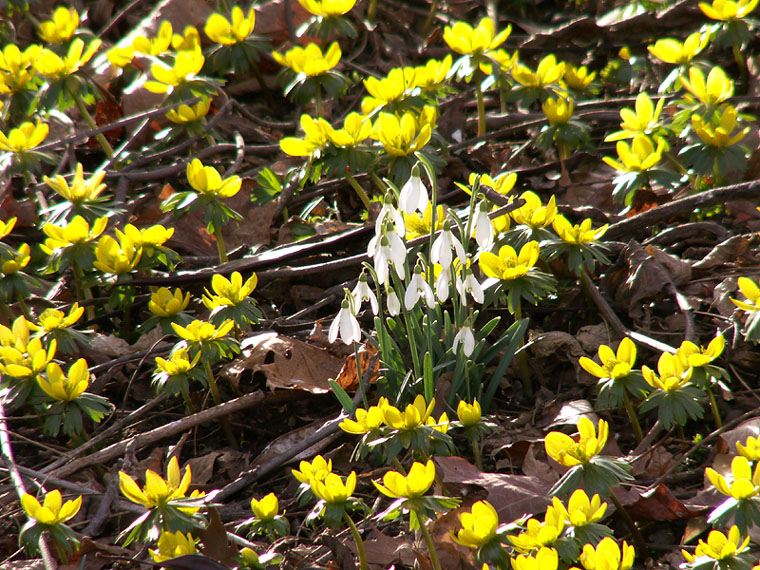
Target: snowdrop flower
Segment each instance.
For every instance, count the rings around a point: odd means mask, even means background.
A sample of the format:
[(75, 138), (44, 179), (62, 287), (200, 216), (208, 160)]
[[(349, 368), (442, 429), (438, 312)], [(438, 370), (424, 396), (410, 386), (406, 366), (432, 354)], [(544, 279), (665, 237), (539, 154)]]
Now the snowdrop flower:
[(445, 302), (448, 299), (450, 290), (451, 275), (450, 266), (443, 266), (435, 279), (435, 290), (436, 296), (441, 303)]
[(461, 242), (455, 237), (451, 231), (449, 222), (446, 222), (442, 231), (436, 238), (431, 248), (430, 254), (430, 258), (433, 263), (438, 263), (444, 268), (449, 268), (453, 260), (452, 250), (456, 251), (457, 256), (463, 264), (466, 260), (466, 256)]
[(473, 233), (480, 248), (484, 250), (490, 250), (494, 240), (494, 227), (488, 215), (488, 207), (485, 201), (481, 201), (478, 206), (473, 225)]
[(328, 341), (333, 344), (340, 334), (341, 341), (346, 345), (350, 345), (361, 340), (361, 331), (360, 326), (355, 316), (355, 312), (353, 298), (350, 292), (346, 288), (346, 294), (338, 314), (331, 324), (328, 334)]
[(425, 279), (422, 271), (422, 267), (419, 263), (415, 269), (414, 274), (406, 290), (404, 297), (404, 302), (406, 310), (411, 310), (417, 303), (422, 295), (427, 306), (432, 307), (435, 303), (435, 297), (432, 289)]
[(393, 204), (390, 193), (385, 196), (383, 204), (375, 223), (375, 231), (376, 235), (381, 235), (383, 231), (383, 227), (387, 219), (394, 224), (395, 232), (401, 237), (405, 236), (406, 231), (403, 217), (401, 213), (397, 210)]
[(399, 299), (394, 289), (386, 286), (386, 299), (388, 311), (391, 316), (395, 316), (399, 315), (401, 311), (401, 307)]
[(399, 198), (399, 206), (400, 210), (408, 214), (412, 214), (415, 210), (424, 213), (428, 203), (428, 198), (427, 191), (420, 177), (414, 174), (412, 175), (402, 188)]
[(397, 233), (393, 231), (389, 231), (387, 226), (384, 226), (383, 233), (375, 236), (370, 241), (368, 247), (368, 255), (373, 256), (373, 265), (377, 275), (378, 283), (388, 284), (389, 275), (388, 270), (389, 263), (392, 265), (400, 279), (404, 279), (404, 267), (406, 260), (406, 246)]
[(475, 349), (475, 340), (473, 332), (469, 324), (467, 324), (461, 328), (454, 338), (452, 347), (455, 353), (461, 343), (462, 349), (465, 356), (469, 357)]
[(460, 295), (461, 302), (464, 306), (466, 303), (466, 296), (468, 292), (475, 302), (482, 305), (484, 301), (484, 295), (480, 284), (472, 271), (468, 266), (463, 269), (464, 274), (464, 278), (456, 280), (456, 288)]
[(369, 301), (374, 315), (378, 315), (378, 302), (374, 293), (368, 284), (366, 274), (363, 270), (356, 285), (351, 293), (354, 301), (354, 305), (357, 307), (357, 311), (360, 309), (363, 301)]

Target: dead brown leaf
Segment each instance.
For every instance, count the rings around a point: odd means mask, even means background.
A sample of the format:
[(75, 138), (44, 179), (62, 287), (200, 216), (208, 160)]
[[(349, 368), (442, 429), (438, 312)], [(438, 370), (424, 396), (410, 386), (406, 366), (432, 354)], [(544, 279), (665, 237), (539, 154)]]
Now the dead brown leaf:
[(743, 254), (747, 249), (749, 245), (749, 239), (743, 236), (732, 236), (717, 245), (701, 260), (691, 265), (695, 269), (710, 269), (722, 265), (735, 263), (737, 258)]
[[(338, 384), (345, 390), (349, 392), (354, 392), (358, 389), (360, 380), (357, 375), (356, 354), (349, 354), (346, 359), (338, 375), (335, 379)], [(369, 364), (370, 359), (377, 353), (377, 348), (371, 343), (365, 342), (359, 349), (359, 363), (362, 375), (366, 374)], [(370, 375), (369, 382), (374, 383), (379, 375), (380, 365), (379, 358), (375, 360), (374, 369)]]
[(635, 521), (667, 521), (689, 519), (702, 513), (698, 510), (692, 510), (685, 506), (682, 502), (675, 498), (669, 488), (664, 483), (656, 487), (642, 492), (634, 502), (625, 504), (626, 510)]

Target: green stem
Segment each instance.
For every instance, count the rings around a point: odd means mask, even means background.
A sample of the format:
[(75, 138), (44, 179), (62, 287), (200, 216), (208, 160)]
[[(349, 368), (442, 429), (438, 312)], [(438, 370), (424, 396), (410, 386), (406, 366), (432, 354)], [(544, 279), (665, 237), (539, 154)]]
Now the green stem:
[(628, 527), (631, 533), (637, 549), (643, 559), (649, 558), (649, 553), (645, 542), (638, 528), (628, 512), (615, 495), (610, 488), (609, 496), (613, 503)]
[(227, 254), (221, 227), (215, 222), (212, 222), (212, 227), (217, 246), (218, 254), (220, 263), (225, 263), (229, 260)]
[(403, 475), (406, 475), (407, 473), (397, 456), (394, 456), (392, 460), (393, 466), (395, 467), (397, 471)]
[(32, 321), (34, 320), (24, 299), (22, 295), (17, 294), (17, 301), (19, 308), (21, 312), (28, 321)]
[(482, 453), (480, 443), (476, 437), (471, 437), (470, 440), (473, 452), (474, 459), (476, 467), (481, 471), (483, 471), (483, 466)]
[(644, 436), (635, 410), (629, 397), (627, 391), (623, 391), (623, 400), (624, 406), (629, 417), (632, 423), (637, 442), (641, 442)]
[(685, 433), (682, 425), (676, 423), (677, 427), (677, 431), (679, 438), (683, 441), (687, 441)]
[(741, 48), (738, 44), (732, 44), (732, 49), (735, 60), (739, 68), (740, 72), (740, 78), (746, 89), (748, 77), (748, 72), (747, 67), (744, 56), (742, 53)]
[(478, 126), (477, 137), (484, 136), (486, 132), (485, 107), (483, 94), (480, 81), (477, 73), (476, 72), (475, 86), (477, 102), (478, 122)]
[(343, 518), (350, 530), (354, 539), (356, 545), (359, 558), (359, 566), (360, 570), (369, 570), (369, 568), (363, 541), (355, 524), (345, 510), (343, 512)]
[(431, 564), (434, 570), (441, 570), (440, 562), (438, 558), (434, 543), (422, 517), (417, 512), (417, 517), (420, 522), (420, 528), (428, 549), (430, 556)]
[(188, 387), (185, 383), (181, 383), (180, 388), (181, 393), (186, 406), (186, 409), (189, 415), (190, 414), (194, 413), (194, 406), (191, 399), (189, 395)]
[(365, 208), (369, 212), (371, 205), (370, 199), (365, 191), (362, 187), (356, 180), (350, 172), (350, 168), (346, 168), (345, 173), (346, 179), (351, 186), (352, 187), (363, 204)]
[[(95, 130), (99, 127), (95, 122), (79, 92), (71, 93), (81, 116), (91, 129)], [(109, 159), (113, 158), (114, 154), (113, 148), (102, 133), (99, 133), (94, 136)]]
[[(381, 194), (385, 195), (388, 189), (387, 187), (374, 171), (370, 171), (369, 174), (370, 178), (377, 188)], [(398, 198), (398, 196), (395, 197)]]
[[(93, 298), (92, 292), (89, 287), (85, 287), (83, 283), (84, 277), (84, 273), (81, 267), (74, 261), (72, 261), (72, 268), (74, 276), (75, 288), (77, 295), (77, 300), (83, 299), (87, 301), (92, 300)], [(95, 307), (91, 304), (87, 303), (85, 309), (88, 320), (93, 320), (95, 317)]]
[(373, 22), (376, 14), (377, 0), (370, 0), (368, 7), (366, 16), (368, 21)]
[(435, 17), (440, 1), (441, 0), (433, 0), (429, 13), (423, 27), (423, 36), (427, 36), (431, 28), (434, 21)]
[(363, 380), (363, 374), (361, 368), (359, 350), (359, 344), (354, 340), (354, 352), (356, 365), (357, 375), (358, 382), (363, 404), (365, 409), (369, 408), (367, 399), (366, 392)]
[(318, 118), (322, 118), (323, 114), (322, 101), (321, 87), (317, 85), (315, 96), (316, 114)]
[(202, 360), (204, 365), (204, 369), (207, 376), (207, 380), (212, 397), (216, 406), (222, 403), (220, 393), (218, 387), (209, 359), (202, 355)]
[(711, 410), (714, 420), (715, 424), (717, 428), (721, 428), (723, 425), (717, 403), (708, 378), (705, 388), (705, 392), (707, 393), (709, 399)]
[[(516, 357), (517, 370), (522, 382), (527, 396), (531, 396), (533, 393), (533, 389), (532, 380), (528, 364), (526, 350), (522, 350), (525, 344), (524, 338), (520, 343)], [(519, 300), (515, 308), (515, 320), (518, 321), (522, 319), (521, 303)]]

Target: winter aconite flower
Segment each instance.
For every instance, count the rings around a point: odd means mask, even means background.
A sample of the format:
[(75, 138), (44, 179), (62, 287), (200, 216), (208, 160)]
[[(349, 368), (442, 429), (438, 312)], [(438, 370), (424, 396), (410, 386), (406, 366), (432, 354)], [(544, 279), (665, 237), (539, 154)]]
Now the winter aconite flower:
[(195, 158), (187, 165), (186, 172), (187, 179), (191, 187), (199, 193), (220, 198), (228, 198), (234, 196), (240, 189), (242, 182), (240, 178), (236, 175), (223, 179), (216, 168), (212, 166), (204, 166), (199, 159)]
[(580, 418), (577, 425), (580, 436), (578, 441), (559, 431), (550, 432), (545, 439), (546, 454), (564, 467), (570, 467), (587, 463), (601, 452), (607, 440), (608, 434), (608, 423), (600, 419), (598, 434), (593, 422), (584, 416)]
[(101, 40), (97, 39), (90, 41), (85, 52), (85, 44), (82, 39), (76, 38), (71, 43), (65, 56), (60, 56), (50, 49), (44, 48), (39, 51), (38, 57), (34, 64), (35, 68), (40, 75), (46, 78), (55, 79), (64, 79), (74, 74), (83, 66), (87, 64), (101, 45)]
[(714, 0), (710, 3), (704, 2), (700, 2), (699, 7), (706, 16), (714, 20), (726, 21), (744, 18), (754, 11), (758, 4), (758, 0)]
[(517, 279), (526, 276), (529, 270), (535, 265), (538, 260), (540, 250), (538, 242), (533, 241), (527, 243), (521, 248), (519, 254), (511, 245), (503, 245), (499, 250), (498, 255), (490, 252), (483, 252), (479, 259), (480, 267), (484, 274), (488, 276), (507, 281)]
[(470, 512), (464, 512), (459, 515), (460, 521), (462, 527), (455, 535), (452, 530), (452, 536), (456, 542), (470, 548), (481, 548), (487, 545), (495, 539), (497, 530), (499, 523), (498, 514), (492, 505), (486, 501), (479, 501), (474, 503)]
[(492, 18), (484, 17), (474, 29), (470, 24), (461, 21), (445, 28), (443, 38), (452, 50), (462, 55), (483, 54), (496, 49), (503, 44), (511, 32), (511, 25), (497, 34)]
[(190, 298), (190, 293), (183, 294), (180, 288), (176, 288), (173, 292), (165, 287), (161, 287), (152, 294), (147, 308), (155, 315), (159, 317), (171, 317), (186, 309), (189, 304)]
[(76, 8), (67, 8), (63, 6), (59, 6), (55, 11), (51, 20), (44, 21), (40, 23), (39, 36), (45, 43), (59, 43), (67, 41), (72, 37), (79, 25), (80, 19)]
[(735, 567), (744, 568), (743, 561), (749, 568), (749, 560), (740, 560), (738, 555), (748, 550), (750, 537), (742, 537), (740, 529), (734, 524), (729, 530), (727, 534), (714, 530), (709, 533), (706, 541), (700, 540), (693, 555), (682, 549), (683, 555), (687, 562), (695, 564), (694, 568), (703, 567), (700, 562), (709, 564), (706, 568), (728, 568)]
[(729, 478), (709, 467), (705, 469), (705, 474), (714, 487), (722, 494), (727, 497), (720, 505), (713, 510), (708, 518), (708, 523), (721, 526), (731, 522), (744, 531), (750, 526), (757, 526), (760, 520), (760, 464), (753, 465), (744, 455), (734, 456), (731, 465), (731, 470)]
[(374, 126), (373, 137), (380, 141), (387, 152), (394, 156), (403, 157), (420, 150), (430, 141), (432, 129), (429, 123), (419, 125), (415, 116), (410, 112), (406, 112), (400, 117), (394, 114), (381, 112)]
[(557, 551), (553, 548), (545, 547), (541, 547), (532, 555), (521, 554), (511, 559), (511, 565), (514, 570), (557, 570), (559, 560)]
[(157, 543), (157, 549), (149, 549), (153, 561), (158, 563), (182, 556), (195, 554), (198, 552), (196, 546), (198, 539), (194, 538), (190, 533), (185, 534), (179, 531), (175, 533), (167, 531), (163, 531), (160, 536)]
[(613, 538), (605, 537), (595, 547), (589, 543), (585, 545), (580, 556), (580, 560), (586, 570), (629, 570), (633, 565), (635, 554), (635, 550), (633, 546), (629, 545), (623, 540), (622, 549)]
[(246, 16), (243, 11), (239, 6), (233, 6), (231, 14), (231, 21), (218, 13), (214, 13), (210, 15), (205, 25), (204, 30), (209, 39), (217, 43), (227, 46), (242, 42), (252, 34), (255, 26), (255, 11), (252, 7)]
[(296, 73), (302, 73), (308, 77), (315, 77), (321, 75), (334, 68), (339, 62), (342, 54), (338, 42), (333, 42), (324, 53), (318, 44), (310, 43), (304, 48), (297, 46), (288, 51), (283, 55), (277, 52), (272, 53), (273, 58), (280, 64), (291, 69)]
[(151, 66), (151, 72), (154, 79), (145, 82), (145, 88), (154, 93), (162, 93), (171, 94), (177, 89), (193, 81), (200, 72), (203, 67), (205, 60), (200, 50), (180, 51), (176, 56), (174, 64), (170, 67), (162, 63), (156, 63)]
[(38, 122), (36, 124), (29, 122), (24, 122), (18, 127), (10, 130), (7, 135), (0, 131), (0, 150), (7, 151), (18, 155), (22, 155), (38, 146), (44, 141), (48, 134), (49, 128), (47, 124)]
[(65, 523), (72, 519), (80, 510), (83, 498), (80, 496), (73, 500), (63, 501), (60, 491), (56, 489), (46, 494), (42, 503), (31, 494), (25, 493), (21, 498), (21, 505), (30, 519), (21, 530), (19, 538), (32, 553), (37, 552), (40, 539), (43, 533), (47, 533), (52, 540), (61, 559), (66, 559), (71, 553), (77, 549), (79, 542), (76, 534)]
[(712, 67), (706, 79), (703, 72), (699, 67), (694, 66), (689, 69), (689, 74), (688, 78), (684, 77), (682, 79), (683, 86), (695, 97), (702, 103), (709, 106), (716, 106), (724, 102), (734, 94), (734, 86), (732, 81), (728, 77), (723, 69), (719, 67)]
[(38, 383), (45, 393), (55, 400), (68, 401), (72, 401), (76, 399), (86, 390), (89, 385), (90, 374), (86, 360), (80, 357), (75, 363), (70, 366), (67, 374), (64, 374), (60, 366), (56, 363), (52, 363), (48, 364), (46, 377), (38, 377)]
[(676, 39), (668, 38), (658, 39), (653, 45), (649, 45), (647, 49), (654, 57), (666, 63), (677, 65), (686, 65), (707, 46), (709, 40), (709, 36), (698, 31), (691, 34), (682, 42)]

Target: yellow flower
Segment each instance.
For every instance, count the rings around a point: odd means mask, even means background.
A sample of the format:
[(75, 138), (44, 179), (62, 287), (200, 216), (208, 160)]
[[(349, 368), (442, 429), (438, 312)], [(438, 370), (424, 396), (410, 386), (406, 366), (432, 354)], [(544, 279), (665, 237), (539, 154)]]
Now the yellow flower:
[(255, 23), (255, 12), (253, 8), (250, 9), (247, 18), (244, 14), (242, 9), (238, 6), (233, 6), (231, 14), (231, 21), (227, 20), (225, 17), (218, 13), (211, 14), (207, 20), (204, 30), (209, 39), (217, 43), (227, 46), (242, 42), (250, 36), (254, 29)]
[(270, 493), (259, 500), (252, 498), (250, 504), (251, 510), (258, 520), (263, 522), (272, 521), (277, 516), (279, 508), (279, 503), (275, 493)]
[(604, 537), (595, 547), (590, 544), (586, 544), (580, 556), (580, 561), (587, 570), (628, 570), (632, 567), (635, 556), (635, 548), (623, 541), (622, 550), (615, 541), (615, 540), (609, 537)]
[(0, 261), (2, 261), (2, 265), (0, 265), (0, 270), (2, 274), (7, 276), (16, 274), (17, 273), (28, 265), (31, 259), (29, 244), (25, 243), (20, 245), (16, 254), (11, 253), (11, 257), (7, 259), (0, 257)]
[(738, 285), (741, 292), (746, 298), (746, 301), (741, 301), (731, 298), (731, 300), (739, 309), (750, 312), (755, 312), (760, 311), (760, 287), (752, 280), (746, 277), (738, 277)]
[(70, 76), (76, 72), (91, 59), (102, 43), (100, 39), (93, 39), (87, 46), (86, 52), (84, 41), (79, 38), (75, 38), (70, 45), (67, 53), (63, 58), (50, 49), (43, 48), (39, 51), (38, 56), (34, 64), (36, 71), (44, 77), (52, 79), (63, 79)]
[(330, 134), (333, 130), (330, 124), (325, 120), (321, 118), (315, 119), (303, 113), (300, 120), (300, 124), (305, 134), (305, 138), (287, 137), (280, 141), (280, 147), (287, 155), (304, 157), (311, 156), (319, 156), (320, 152), (327, 144), (330, 140)]
[(339, 426), (345, 432), (357, 435), (361, 435), (378, 429), (384, 422), (384, 418), (382, 410), (382, 406), (388, 403), (387, 398), (381, 398), (381, 402), (376, 406), (372, 406), (366, 410), (362, 408), (356, 409), (356, 420), (346, 419), (341, 422)]
[(302, 73), (308, 77), (313, 77), (321, 75), (334, 68), (339, 62), (342, 55), (338, 42), (333, 42), (323, 54), (322, 50), (317, 43), (310, 43), (304, 48), (297, 46), (286, 52), (284, 56), (277, 52), (272, 52), (273, 58), (280, 64), (291, 69), (298, 74)]
[(109, 219), (105, 216), (97, 219), (93, 224), (92, 228), (82, 216), (76, 216), (64, 227), (56, 226), (47, 222), (42, 229), (48, 237), (43, 245), (40, 246), (43, 251), (50, 256), (56, 249), (69, 247), (92, 241), (99, 237), (105, 229)]
[(117, 46), (112, 47), (106, 52), (106, 56), (109, 62), (115, 67), (122, 68), (130, 64), (134, 58), (135, 50), (131, 45), (125, 46)]
[(156, 367), (159, 372), (163, 372), (170, 376), (179, 376), (185, 374), (194, 368), (198, 363), (201, 357), (201, 351), (197, 352), (192, 361), (189, 357), (188, 350), (184, 348), (179, 348), (172, 352), (169, 361), (160, 357), (155, 357)]
[(363, 80), (364, 85), (369, 95), (362, 100), (361, 108), (363, 114), (369, 114), (375, 109), (393, 102), (399, 101), (411, 94), (412, 89), (418, 85), (418, 73), (417, 68), (409, 67), (401, 67), (391, 69), (386, 77), (382, 78), (370, 77)]
[(701, 102), (706, 105), (717, 106), (733, 95), (734, 89), (733, 83), (728, 77), (723, 69), (717, 66), (711, 69), (706, 80), (701, 69), (697, 67), (691, 67), (689, 70), (689, 78), (683, 77), (681, 79), (684, 87)]
[(131, 240), (136, 248), (144, 248), (147, 252), (152, 252), (152, 248), (161, 246), (173, 236), (174, 232), (174, 228), (166, 228), (162, 225), (158, 224), (145, 228), (138, 228), (131, 224), (125, 224), (123, 231), (116, 228), (115, 235), (122, 241), (126, 239)]
[(48, 364), (52, 361), (58, 344), (54, 338), (46, 349), (40, 338), (34, 338), (30, 340), (30, 331), (29, 324), (24, 317), (20, 315), (13, 323), (11, 329), (0, 324), (0, 374), (13, 378), (21, 379), (34, 377), (43, 372)]
[(508, 245), (503, 245), (499, 250), (498, 255), (488, 252), (481, 253), (479, 260), (479, 266), (485, 275), (506, 281), (518, 279), (525, 276), (538, 260), (540, 251), (539, 243), (536, 241), (530, 241), (523, 246), (518, 254), (512, 246)]
[(61, 401), (72, 401), (78, 398), (87, 388), (89, 384), (90, 373), (86, 360), (80, 357), (75, 363), (70, 366), (67, 374), (64, 374), (60, 366), (54, 362), (47, 365), (47, 372), (46, 377), (38, 376), (37, 381), (42, 390), (52, 398)]
[(14, 44), (7, 44), (0, 52), (0, 93), (15, 93), (25, 89), (33, 78), (36, 72), (33, 66), (35, 60), (41, 47), (35, 44), (28, 46), (23, 52)]
[(596, 72), (590, 72), (586, 66), (582, 66), (576, 67), (570, 63), (566, 63), (564, 71), (564, 81), (570, 88), (580, 92), (589, 86), (596, 76)]
[(496, 34), (493, 21), (485, 16), (475, 28), (465, 22), (457, 22), (452, 26), (445, 26), (443, 38), (452, 50), (462, 55), (479, 55), (498, 48), (507, 38), (511, 32), (511, 25)]
[(328, 474), (332, 472), (332, 460), (326, 460), (322, 455), (317, 455), (310, 464), (308, 461), (302, 460), (299, 465), (299, 470), (292, 469), (292, 472), (298, 481), (302, 483), (310, 484), (312, 479), (324, 480)]
[(212, 278), (212, 288), (215, 294), (214, 296), (206, 289), (203, 298), (203, 302), (207, 309), (212, 310), (219, 306), (234, 306), (243, 302), (253, 291), (257, 284), (257, 277), (255, 273), (243, 283), (241, 274), (235, 270), (231, 275), (229, 280), (220, 274), (215, 274)]
[(170, 21), (166, 20), (161, 22), (156, 38), (151, 39), (141, 36), (136, 37), (132, 42), (131, 46), (135, 52), (153, 56), (157, 56), (162, 54), (168, 50), (171, 45), (173, 34), (173, 29)]
[(580, 366), (590, 374), (598, 378), (610, 378), (615, 379), (622, 378), (628, 375), (635, 364), (637, 353), (636, 346), (630, 338), (626, 337), (620, 342), (616, 353), (607, 345), (600, 345), (598, 349), (598, 355), (601, 365), (586, 357), (581, 357), (579, 361)]
[(566, 99), (562, 97), (555, 98), (549, 98), (542, 104), (542, 108), (549, 122), (553, 126), (564, 125), (568, 123), (572, 116), (574, 107), (574, 103), (572, 99)]
[(702, 1), (699, 6), (703, 13), (708, 17), (715, 20), (724, 21), (729, 21), (746, 18), (758, 5), (758, 0), (713, 0), (711, 4)]
[(724, 148), (731, 146), (739, 142), (751, 131), (749, 126), (732, 135), (731, 134), (736, 126), (737, 112), (735, 107), (728, 105), (719, 115), (719, 121), (717, 126), (704, 122), (702, 116), (696, 114), (691, 116), (692, 122), (692, 127), (702, 141), (713, 147)]
[(149, 310), (157, 316), (166, 318), (171, 317), (186, 309), (190, 300), (190, 293), (188, 292), (183, 296), (181, 289), (176, 288), (173, 293), (166, 287), (161, 287), (152, 294), (148, 306)]
[(553, 506), (559, 512), (564, 514), (565, 520), (575, 527), (582, 527), (597, 522), (604, 516), (607, 507), (607, 503), (602, 503), (600, 496), (595, 493), (590, 500), (584, 489), (578, 489), (571, 495), (566, 509), (557, 497), (553, 497)]
[(424, 66), (415, 67), (415, 86), (425, 90), (434, 90), (447, 79), (448, 74), (452, 66), (453, 60), (450, 53), (442, 60), (429, 59)]
[[(702, 557), (718, 561), (729, 561), (736, 555), (741, 553), (747, 549), (750, 540), (749, 536), (742, 538), (739, 528), (734, 524), (729, 530), (728, 535), (716, 530), (711, 531), (708, 535), (707, 543), (700, 539), (695, 551), (693, 555), (683, 550), (682, 553), (687, 562), (694, 563), (698, 558)], [(730, 568), (731, 564), (725, 565)], [(717, 567), (723, 567), (723, 564)]]
[(643, 172), (653, 167), (659, 163), (665, 148), (665, 139), (659, 138), (656, 150), (651, 139), (645, 135), (636, 135), (631, 145), (624, 141), (618, 141), (616, 147), (620, 161), (612, 159), (611, 157), (603, 156), (603, 161), (617, 170), (625, 172)]
[(380, 141), (387, 152), (394, 156), (407, 156), (423, 148), (430, 140), (432, 132), (432, 126), (428, 123), (420, 125), (412, 112), (405, 112), (400, 118), (394, 114), (381, 112), (374, 126), (373, 137)]
[[(420, 214), (416, 211), (411, 214), (403, 212), (403, 216), (406, 232), (406, 239), (409, 240), (422, 236), (431, 234), (432, 225), (432, 202), (428, 201), (424, 214)], [(443, 205), (436, 206), (436, 218), (435, 231), (442, 229), (444, 225), (445, 215)]]
[(725, 339), (722, 335), (718, 335), (708, 344), (707, 348), (701, 347), (689, 341), (683, 341), (676, 353), (676, 357), (679, 358), (685, 367), (699, 368), (711, 363), (721, 355), (725, 346)]
[(510, 560), (513, 570), (557, 570), (558, 566), (558, 554), (555, 549), (547, 547), (542, 547), (533, 555), (518, 555)]
[(235, 175), (225, 179), (222, 179), (218, 171), (213, 166), (204, 166), (199, 159), (195, 158), (187, 166), (186, 173), (187, 179), (192, 188), (201, 194), (213, 196), (219, 198), (228, 198), (234, 196), (240, 189), (242, 182), (239, 176)]
[(741, 455), (734, 457), (731, 464), (731, 483), (725, 477), (713, 469), (709, 467), (705, 469), (705, 474), (715, 488), (722, 494), (741, 501), (757, 496), (760, 492), (760, 464), (756, 465), (753, 473), (751, 462), (745, 457)]
[(581, 224), (575, 225), (571, 224), (563, 215), (557, 215), (553, 221), (553, 228), (564, 242), (578, 245), (589, 244), (599, 240), (606, 232), (609, 224), (606, 224), (596, 229), (592, 229), (592, 220), (589, 218), (584, 219)]
[(556, 62), (556, 58), (553, 54), (549, 54), (542, 59), (539, 63), (536, 72), (532, 72), (528, 67), (518, 63), (512, 66), (511, 71), (512, 76), (518, 83), (527, 87), (542, 88), (548, 85), (556, 83), (563, 77), (565, 70), (565, 62)]
[(166, 117), (172, 122), (176, 124), (181, 124), (190, 123), (201, 120), (203, 118), (208, 114), (211, 104), (211, 98), (205, 98), (200, 101), (192, 105), (183, 104), (178, 107), (167, 112)]
[(572, 467), (577, 465), (586, 464), (594, 457), (601, 452), (607, 440), (608, 434), (608, 424), (603, 420), (599, 420), (598, 436), (593, 421), (584, 416), (580, 418), (577, 425), (580, 436), (577, 442), (569, 436), (561, 432), (553, 431), (545, 436), (545, 447), (547, 454), (558, 463), (565, 467)]
[(54, 490), (46, 494), (42, 504), (31, 494), (26, 493), (22, 496), (21, 501), (22, 507), (29, 517), (42, 524), (48, 526), (52, 526), (64, 523), (70, 520), (77, 514), (81, 507), (82, 497), (80, 496), (73, 500), (69, 500), (63, 503), (61, 494), (59, 490)]
[(345, 503), (351, 496), (355, 489), (357, 476), (353, 470), (348, 476), (344, 484), (340, 476), (334, 473), (330, 473), (322, 480), (313, 477), (310, 482), (311, 489), (315, 496), (330, 505), (339, 505)]
[(56, 330), (68, 328), (76, 324), (83, 315), (85, 311), (84, 307), (80, 307), (78, 303), (74, 303), (70, 309), (68, 316), (62, 311), (51, 308), (46, 309), (39, 315), (37, 323), (28, 323), (29, 329), (44, 334), (52, 332)]
[(194, 52), (201, 52), (201, 45), (200, 34), (195, 26), (190, 25), (185, 27), (183, 34), (172, 34), (171, 45), (175, 52), (189, 51)]
[(38, 34), (41, 39), (48, 43), (58, 43), (68, 41), (73, 35), (79, 25), (80, 19), (77, 10), (73, 7), (68, 9), (60, 5), (55, 11), (51, 20), (41, 22)]
[(17, 217), (13, 217), (5, 221), (0, 220), (0, 239), (2, 239), (10, 234), (14, 227), (17, 221)]
[(105, 171), (99, 171), (95, 173), (87, 180), (84, 179), (83, 170), (83, 165), (77, 162), (76, 173), (70, 186), (63, 176), (57, 174), (54, 179), (47, 176), (42, 177), (45, 183), (63, 198), (72, 203), (78, 205), (96, 200), (102, 191), (106, 188), (106, 184), (102, 183), (105, 175)]
[(434, 397), (428, 404), (423, 395), (418, 394), (412, 404), (408, 404), (403, 412), (386, 402), (381, 408), (385, 424), (395, 429), (406, 430), (412, 430), (425, 424), (431, 413), (435, 405), (435, 401)]
[(542, 205), (540, 197), (532, 191), (526, 191), (519, 197), (525, 201), (524, 205), (511, 212), (512, 217), (516, 223), (527, 226), (533, 229), (537, 229), (545, 227), (551, 224), (557, 214), (556, 199), (554, 195), (551, 196), (546, 206)]
[(142, 250), (134, 244), (134, 242), (126, 236), (119, 241), (110, 236), (103, 236), (98, 242), (95, 251), (96, 261), (92, 262), (94, 267), (105, 273), (116, 275), (120, 275), (132, 271), (139, 262), (142, 254)]
[(479, 402), (475, 399), (472, 404), (469, 404), (463, 400), (460, 400), (457, 409), (457, 416), (463, 427), (467, 427), (477, 425), (481, 420), (481, 407)]
[(486, 501), (479, 501), (474, 503), (470, 512), (464, 512), (459, 515), (460, 521), (462, 528), (455, 534), (451, 531), (452, 537), (457, 543), (470, 548), (479, 548), (484, 546), (491, 542), (496, 535), (496, 531), (499, 523), (498, 514), (492, 505)]
[(173, 533), (169, 531), (162, 531), (157, 542), (157, 549), (148, 549), (153, 559), (157, 563), (182, 556), (196, 554), (197, 550), (196, 545), (198, 540), (193, 537), (191, 533), (184, 534), (180, 531)]
[(658, 360), (658, 365), (657, 365), (659, 376), (651, 369), (645, 365), (641, 369), (642, 374), (647, 383), (651, 386), (667, 392), (674, 392), (685, 386), (690, 380), (694, 370), (674, 355), (669, 353), (662, 353)]
[[(176, 499), (186, 498), (191, 481), (191, 470), (188, 465), (185, 469), (184, 475), (180, 475), (178, 459), (174, 455), (168, 463), (166, 480), (149, 468), (145, 473), (145, 486), (141, 489), (132, 478), (122, 471), (119, 472), (120, 486), (121, 491), (127, 499), (148, 509), (165, 506), (169, 502)], [(193, 496), (203, 495), (194, 491)]]
[(371, 123), (362, 115), (356, 112), (350, 112), (344, 120), (344, 128), (337, 130), (331, 128), (327, 133), (330, 142), (337, 147), (348, 148), (355, 146), (365, 140), (371, 135), (372, 127)]
[(211, 323), (195, 319), (186, 328), (173, 322), (171, 325), (178, 337), (182, 338), (190, 343), (204, 343), (223, 339), (232, 329), (234, 325), (233, 319), (228, 319), (217, 328)]
[(558, 510), (550, 505), (547, 509), (543, 524), (537, 520), (532, 518), (527, 521), (525, 531), (518, 535), (507, 535), (508, 539), (516, 549), (522, 552), (530, 552), (543, 547), (551, 546), (556, 543), (563, 531), (565, 524), (565, 509)]
[(17, 128), (12, 129), (7, 136), (0, 131), (0, 149), (18, 154), (21, 154), (36, 147), (42, 143), (46, 137), (49, 131), (48, 125), (37, 121), (36, 125), (30, 122), (24, 122)]
[(656, 58), (666, 63), (678, 65), (686, 65), (707, 46), (709, 39), (708, 35), (698, 31), (691, 34), (682, 42), (671, 38), (659, 39), (652, 45), (648, 46), (648, 51)]
[(399, 498), (414, 499), (422, 497), (431, 487), (435, 478), (435, 466), (431, 459), (424, 465), (418, 462), (414, 462), (409, 471), (407, 477), (396, 471), (389, 471), (384, 476), (382, 485), (374, 481), (372, 482), (378, 490), (385, 495), (391, 498)]
[(736, 446), (738, 453), (746, 458), (750, 461), (757, 461), (760, 457), (760, 437), (748, 436), (745, 445), (738, 441), (736, 442)]
[(194, 79), (201, 70), (204, 64), (205, 60), (199, 48), (198, 50), (188, 50), (179, 52), (176, 56), (173, 66), (169, 67), (160, 63), (153, 64), (151, 67), (151, 72), (155, 80), (145, 82), (145, 88), (154, 93), (168, 93)]
[(620, 114), (622, 121), (620, 125), (621, 131), (608, 135), (605, 139), (606, 142), (616, 141), (624, 139), (634, 138), (637, 135), (650, 135), (658, 125), (659, 118), (665, 102), (665, 98), (660, 98), (655, 106), (649, 96), (646, 92), (640, 92), (636, 99), (635, 106), (635, 110), (626, 107), (621, 109)]
[(298, 0), (303, 8), (315, 16), (328, 17), (343, 15), (350, 11), (354, 6), (357, 0)]
[[(489, 187), (499, 194), (506, 195), (512, 190), (517, 180), (517, 174), (513, 172), (503, 172), (494, 177), (487, 174), (482, 174), (480, 177), (480, 185)], [(473, 185), (477, 174), (471, 172), (468, 182), (471, 187)]]

